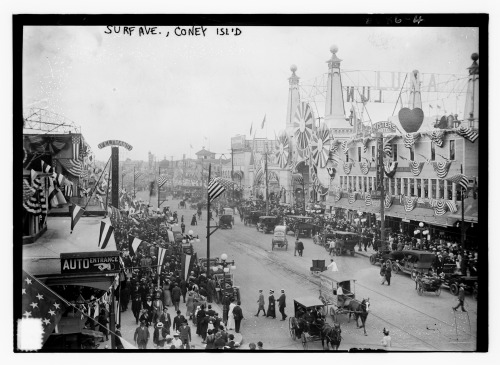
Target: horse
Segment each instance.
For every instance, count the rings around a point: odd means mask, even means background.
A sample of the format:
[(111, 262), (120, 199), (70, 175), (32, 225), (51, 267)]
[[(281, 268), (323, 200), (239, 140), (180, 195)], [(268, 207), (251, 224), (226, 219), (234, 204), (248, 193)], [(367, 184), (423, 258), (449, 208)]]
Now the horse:
[[(357, 328), (361, 328), (362, 327), (364, 331), (364, 335), (367, 336), (365, 325), (366, 321), (370, 308), (370, 304), (369, 299), (364, 299), (360, 302), (356, 300), (351, 301), (348, 306), (349, 314), (349, 318), (348, 322), (350, 322), (351, 314), (354, 314), (356, 320)], [(362, 326), (359, 326), (358, 318), (361, 318)]]
[(326, 339), (327, 350), (329, 350), (329, 346), (331, 345), (332, 349), (336, 351), (339, 347), (342, 339), (340, 325), (336, 322), (333, 327), (326, 322), (321, 329), (321, 336), (322, 346), (324, 350), (324, 343)]

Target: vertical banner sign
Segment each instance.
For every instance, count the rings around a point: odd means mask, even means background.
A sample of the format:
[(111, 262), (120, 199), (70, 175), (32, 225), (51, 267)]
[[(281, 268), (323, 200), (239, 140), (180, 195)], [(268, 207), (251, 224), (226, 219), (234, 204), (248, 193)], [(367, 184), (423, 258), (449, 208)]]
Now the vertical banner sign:
[(112, 167), (112, 174), (111, 178), (112, 182), (111, 201), (111, 205), (117, 208), (119, 207), (119, 151), (119, 147), (112, 147), (112, 155), (111, 159)]
[(377, 162), (378, 160), (377, 167), (377, 179), (376, 183), (377, 189), (378, 191), (382, 191), (384, 175), (384, 164), (383, 159), (384, 155), (383, 148), (383, 139), (381, 136), (377, 138)]

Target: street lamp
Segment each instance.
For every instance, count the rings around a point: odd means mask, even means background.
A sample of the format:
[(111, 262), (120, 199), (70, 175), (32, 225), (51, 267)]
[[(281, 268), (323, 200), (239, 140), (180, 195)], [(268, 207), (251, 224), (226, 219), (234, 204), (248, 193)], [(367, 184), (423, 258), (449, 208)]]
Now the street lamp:
[(228, 314), (229, 302), (229, 298), (226, 297), (226, 273), (229, 273), (230, 270), (229, 267), (230, 266), (232, 270), (235, 270), (236, 268), (234, 261), (234, 260), (230, 262), (227, 261), (227, 254), (224, 253), (220, 256), (221, 262), (219, 266), (223, 271), (223, 282), (222, 287), (223, 293), (222, 293), (223, 315), (223, 321), (226, 325), (227, 324)]

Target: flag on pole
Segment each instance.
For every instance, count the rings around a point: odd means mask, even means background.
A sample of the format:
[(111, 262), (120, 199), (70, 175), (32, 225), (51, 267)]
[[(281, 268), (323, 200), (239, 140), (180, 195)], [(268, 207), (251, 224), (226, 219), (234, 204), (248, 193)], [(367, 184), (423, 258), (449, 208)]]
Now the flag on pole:
[(40, 347), (45, 343), (60, 320), (68, 305), (65, 301), (61, 300), (57, 294), (34, 277), (23, 270), (22, 275), (22, 319), (21, 323), (25, 320), (32, 323), (38, 323), (40, 332), (36, 333), (25, 332), (25, 335), (38, 336), (37, 340)]
[(250, 130), (250, 135), (252, 135), (253, 123), (254, 122), (252, 122)]
[(143, 241), (139, 239), (136, 237), (130, 235), (129, 238), (129, 248), (130, 256), (135, 256), (135, 253), (140, 245)]
[(109, 207), (108, 205), (108, 212), (110, 216), (111, 222), (112, 225), (116, 227), (121, 219), (121, 215), (120, 211), (116, 208), (110, 205)]
[(85, 210), (79, 206), (75, 204), (72, 205), (71, 218), (71, 233), (81, 217)]
[(114, 230), (114, 227), (110, 224), (104, 221), (101, 221), (100, 232), (98, 245), (101, 249), (105, 249)]
[(72, 137), (73, 153), (73, 159), (77, 160), (79, 159), (80, 151), (80, 137), (78, 136), (73, 135)]
[(266, 121), (266, 115), (265, 115), (261, 125), (261, 129), (263, 129)]
[(183, 280), (187, 281), (188, 276), (189, 278), (189, 273), (192, 266), (192, 259), (191, 261), (192, 256), (187, 254), (183, 254), (181, 258), (181, 273), (183, 276)]
[(457, 175), (447, 178), (446, 180), (460, 185), (463, 189), (467, 190), (468, 186), (468, 180), (469, 180), (467, 176), (462, 174), (457, 174)]
[(223, 178), (217, 177), (211, 179), (208, 186), (208, 190), (210, 201), (211, 202), (223, 193), (225, 190), (230, 188), (230, 187), (235, 183), (231, 181)]
[(163, 263), (166, 253), (167, 250), (165, 248), (159, 247), (158, 256), (157, 271), (158, 275), (160, 275), (162, 268)]

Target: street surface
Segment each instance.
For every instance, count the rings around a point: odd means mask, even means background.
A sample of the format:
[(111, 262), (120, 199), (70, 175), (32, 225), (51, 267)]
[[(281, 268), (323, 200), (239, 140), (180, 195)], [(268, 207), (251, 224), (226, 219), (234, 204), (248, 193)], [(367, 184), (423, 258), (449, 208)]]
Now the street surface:
[[(354, 318), (348, 323), (348, 315), (340, 315), (338, 320), (341, 326), (343, 339), (339, 350), (347, 350), (351, 348), (380, 348), (383, 327), (389, 330), (392, 338), (392, 349), (420, 351), (473, 351), (476, 347), (477, 302), (468, 294), (465, 303), (470, 320), (470, 328), (467, 313), (455, 312), (450, 308), (458, 303), (456, 297), (443, 288), (440, 297), (431, 292), (419, 297), (415, 289), (415, 284), (407, 274), (393, 275), (390, 286), (380, 284), (379, 266), (372, 266), (367, 256), (357, 254), (353, 257), (349, 256), (333, 257), (340, 271), (323, 273), (333, 278), (340, 277), (356, 279), (355, 294), (357, 299), (370, 298), (371, 309), (366, 322), (367, 337), (363, 335), (363, 330), (357, 328)], [(235, 260), (236, 269), (234, 273), (235, 285), (240, 287), (242, 306), (245, 319), (241, 330), (245, 345), (251, 342), (263, 341), (265, 349), (288, 350), (298, 350), (303, 348), (299, 340), (293, 341), (290, 335), (288, 318), (293, 315), (293, 298), (306, 296), (319, 297), (319, 278), (313, 276), (309, 270), (313, 259), (324, 260), (328, 264), (331, 258), (322, 246), (315, 245), (310, 238), (301, 238), (305, 246), (303, 257), (293, 255), (294, 237), (288, 236), (289, 245), (288, 250), (277, 248), (271, 252), (272, 234), (264, 234), (256, 230), (255, 226), (245, 226), (236, 215), (233, 229), (219, 230), (211, 236), (211, 257), (219, 257), (223, 253), (228, 254), (228, 260)], [(256, 317), (258, 289), (263, 289), (267, 303), (268, 291), (273, 288), (277, 300), (281, 289), (286, 290), (288, 319), (282, 322), (277, 308), (277, 319)], [(207, 214), (205, 210), (197, 226), (190, 226), (190, 218), (195, 211), (178, 209), (178, 200), (169, 200), (162, 204), (184, 216), (186, 231), (190, 229), (200, 236), (200, 242), (194, 245), (199, 257), (206, 257), (206, 224)], [(308, 343), (308, 350), (321, 350), (321, 341)], [(151, 204), (156, 206), (156, 197), (151, 197)], [(150, 197), (137, 195), (145, 201)]]

